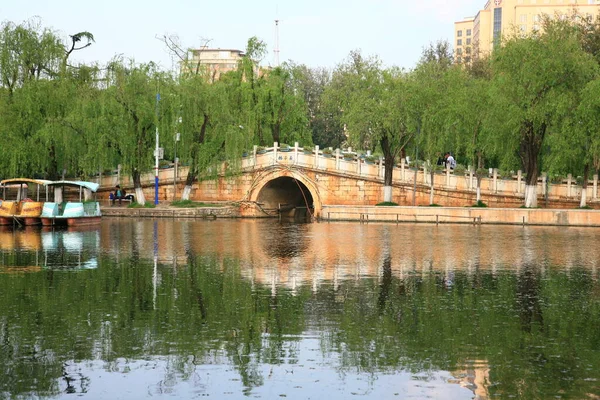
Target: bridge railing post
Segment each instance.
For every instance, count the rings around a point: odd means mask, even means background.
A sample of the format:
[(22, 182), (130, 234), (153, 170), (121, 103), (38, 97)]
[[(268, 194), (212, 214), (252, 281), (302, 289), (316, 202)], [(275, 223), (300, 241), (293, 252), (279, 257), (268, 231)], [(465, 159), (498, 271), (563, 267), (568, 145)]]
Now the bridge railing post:
[(299, 143), (297, 142), (295, 142), (294, 147), (294, 160), (293, 164), (298, 164), (298, 155)]
[(314, 162), (314, 168), (317, 169), (318, 169), (319, 161), (319, 145), (315, 145)]
[(256, 168), (257, 162), (257, 151), (258, 147), (259, 146), (255, 145), (253, 147), (253, 168)]
[(493, 193), (497, 193), (498, 191), (498, 169), (496, 168), (495, 167), (492, 171), (492, 179), (493, 189)]
[(405, 171), (405, 167), (406, 167), (405, 163), (405, 159), (403, 156), (401, 159), (401, 180), (404, 181), (406, 180)]
[(274, 142), (273, 147), (273, 154), (272, 163), (273, 165), (279, 162), (277, 160), (278, 150), (278, 142)]
[(336, 170), (339, 170), (340, 168), (340, 149), (338, 148), (337, 147), (335, 155), (336, 159)]

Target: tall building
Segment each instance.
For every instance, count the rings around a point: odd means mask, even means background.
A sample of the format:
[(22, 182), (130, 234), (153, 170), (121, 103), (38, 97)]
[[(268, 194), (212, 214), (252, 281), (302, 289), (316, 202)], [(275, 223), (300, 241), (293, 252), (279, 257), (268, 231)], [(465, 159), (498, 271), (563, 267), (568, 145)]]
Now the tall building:
[(502, 36), (518, 32), (525, 33), (540, 29), (543, 14), (564, 18), (576, 11), (585, 18), (596, 19), (600, 13), (600, 0), (488, 0), (483, 9), (478, 12), (474, 17), (468, 17), (455, 23), (455, 35), (454, 42), (456, 62), (469, 63), (472, 59), (489, 55)]
[(190, 50), (188, 54), (188, 61), (181, 64), (181, 73), (192, 72), (194, 74), (197, 68), (199, 73), (205, 73), (211, 81), (218, 80), (221, 74), (229, 71), (236, 70), (239, 62), (244, 56), (244, 52), (240, 50), (230, 49), (211, 49), (205, 46), (198, 49)]

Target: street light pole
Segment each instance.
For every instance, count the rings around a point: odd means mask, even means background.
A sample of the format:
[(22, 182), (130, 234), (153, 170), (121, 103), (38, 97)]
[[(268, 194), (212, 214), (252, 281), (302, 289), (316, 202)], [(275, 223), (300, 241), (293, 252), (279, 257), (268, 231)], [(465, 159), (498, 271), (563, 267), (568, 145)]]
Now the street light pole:
[(175, 136), (175, 151), (174, 164), (175, 162), (174, 169), (174, 183), (173, 181), (174, 187), (174, 192), (173, 201), (175, 201), (177, 196), (177, 186), (178, 168), (177, 147), (177, 143), (179, 142), (180, 138), (180, 134), (178, 131)]
[(155, 194), (154, 205), (158, 205), (159, 178), (159, 140), (158, 117), (158, 106), (160, 98), (160, 94), (157, 93), (156, 100), (157, 125), (156, 126), (156, 136), (155, 159)]

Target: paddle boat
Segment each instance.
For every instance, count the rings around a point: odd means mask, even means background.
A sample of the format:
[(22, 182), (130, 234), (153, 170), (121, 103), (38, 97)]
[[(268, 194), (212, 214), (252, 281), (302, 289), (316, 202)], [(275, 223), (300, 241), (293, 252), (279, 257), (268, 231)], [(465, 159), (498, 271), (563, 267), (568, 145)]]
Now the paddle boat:
[[(95, 224), (100, 223), (101, 219), (101, 214), (99, 202), (91, 199), (93, 194), (98, 190), (99, 184), (91, 182), (79, 181), (56, 181), (48, 184), (49, 187), (54, 188), (54, 202), (44, 202), (41, 217), (42, 226), (75, 226)], [(69, 198), (74, 200), (62, 201)]]
[[(52, 181), (45, 180), (21, 178), (15, 178), (0, 181), (0, 185), (2, 188), (2, 201), (0, 204), (0, 225), (39, 225), (41, 212), (43, 207), (43, 202), (40, 202), (40, 189), (45, 189), (46, 200), (48, 200), (48, 185)], [(28, 197), (29, 185), (36, 185), (36, 201)], [(16, 200), (8, 200), (13, 196)]]

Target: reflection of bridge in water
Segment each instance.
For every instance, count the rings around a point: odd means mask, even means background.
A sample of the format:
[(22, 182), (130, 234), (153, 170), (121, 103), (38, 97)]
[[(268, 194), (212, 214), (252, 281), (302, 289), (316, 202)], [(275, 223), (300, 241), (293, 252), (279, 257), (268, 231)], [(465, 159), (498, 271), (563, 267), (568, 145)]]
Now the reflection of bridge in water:
[[(440, 273), (450, 284), (455, 271), (464, 271), (470, 276), (481, 270), (489, 271), (493, 274), (503, 270), (519, 271), (532, 265), (540, 265), (543, 272), (553, 266), (585, 266), (597, 277), (600, 252), (591, 228), (572, 228), (562, 231), (557, 228), (531, 227), (519, 228), (499, 226), (355, 224), (338, 224), (289, 225), (256, 220), (180, 221), (164, 220), (152, 221), (110, 220), (111, 228), (102, 230), (102, 247), (120, 257), (131, 256), (134, 252), (150, 260), (154, 253), (153, 231), (157, 223), (157, 250), (158, 264), (166, 266), (179, 266), (187, 264), (190, 254), (212, 254), (223, 262), (227, 259), (246, 260), (240, 272), (254, 282), (294, 290), (301, 285), (309, 285), (316, 291), (322, 282), (337, 282), (382, 276), (384, 260), (389, 257), (392, 275), (401, 278), (416, 274)], [(384, 244), (379, 239), (382, 234), (389, 238)]]

